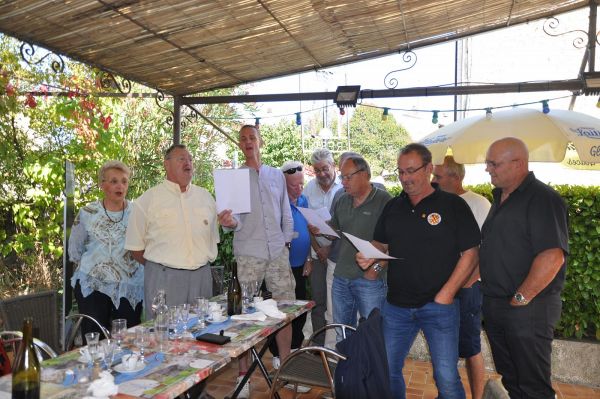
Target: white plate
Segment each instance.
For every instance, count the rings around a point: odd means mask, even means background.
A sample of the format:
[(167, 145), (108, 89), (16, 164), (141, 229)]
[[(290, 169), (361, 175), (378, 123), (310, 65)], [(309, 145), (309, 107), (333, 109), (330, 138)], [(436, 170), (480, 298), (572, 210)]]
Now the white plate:
[(125, 364), (121, 363), (115, 366), (114, 367), (115, 370), (120, 373), (134, 373), (140, 371), (144, 369), (146, 365), (144, 362), (138, 362), (135, 368), (133, 369), (129, 369), (125, 367)]
[(87, 364), (87, 363), (91, 363), (91, 360), (88, 360), (88, 358), (82, 355), (76, 360), (79, 362)]

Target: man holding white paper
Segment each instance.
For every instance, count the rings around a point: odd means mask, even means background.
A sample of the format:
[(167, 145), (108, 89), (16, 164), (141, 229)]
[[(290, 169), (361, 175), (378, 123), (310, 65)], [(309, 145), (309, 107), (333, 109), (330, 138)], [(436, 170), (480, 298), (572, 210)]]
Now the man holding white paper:
[[(372, 243), (380, 250), (399, 259), (388, 260), (388, 286), (387, 299), (383, 306), (383, 327), (389, 366), (391, 389), (394, 398), (405, 398), (406, 389), (402, 371), (404, 360), (419, 330), (423, 330), (430, 352), (436, 384), (440, 397), (449, 398), (465, 398), (465, 393), (457, 370), (458, 352), (459, 304), (453, 298), (477, 266), (480, 237), (479, 227), (467, 203), (457, 195), (440, 190), (437, 184), (430, 183), (430, 177), (433, 169), (431, 152), (422, 144), (409, 144), (401, 150), (397, 163), (397, 172), (404, 192), (387, 203), (375, 227)], [(367, 258), (358, 252), (356, 259), (359, 265), (367, 271), (373, 268), (376, 260)]]
[[(303, 194), (308, 200), (309, 208), (315, 210), (325, 209), (329, 211), (335, 193), (342, 188), (342, 184), (337, 181), (333, 154), (327, 149), (323, 148), (314, 150), (311, 157), (311, 162), (316, 177), (309, 182), (304, 189)], [(328, 291), (326, 282), (327, 268), (327, 262), (331, 241), (324, 237), (313, 237), (312, 244), (313, 250), (311, 254), (313, 267), (310, 275), (311, 293), (315, 305), (311, 312), (311, 319), (313, 331), (320, 329), (326, 324), (327, 296)], [(316, 343), (323, 345), (325, 338), (324, 333), (315, 338)]]
[[(234, 230), (233, 248), (238, 267), (238, 277), (241, 282), (264, 279), (268, 290), (272, 292), (274, 299), (295, 299), (295, 283), (289, 261), (289, 250), (294, 233), (293, 220), (284, 175), (281, 170), (262, 164), (260, 157), (260, 149), (263, 143), (258, 129), (252, 125), (245, 125), (240, 129), (238, 145), (245, 157), (245, 163), (240, 167), (248, 169), (250, 180), (250, 198), (246, 198), (251, 207), (250, 213), (233, 215), (230, 209), (223, 210), (218, 216), (220, 224), (227, 230)], [(277, 333), (276, 340), (282, 363), (290, 352), (292, 333), (291, 325), (289, 324)], [(249, 365), (250, 357), (246, 354), (240, 357), (238, 385), (246, 373)], [(248, 397), (250, 393), (249, 383), (246, 383), (238, 397)]]
[[(357, 326), (357, 310), (365, 319), (375, 307), (381, 308), (385, 299), (386, 289), (385, 272), (379, 265), (364, 271), (357, 265), (355, 258), (357, 251), (353, 244), (346, 238), (342, 238), (339, 243), (340, 247), (339, 256), (335, 270), (332, 288), (333, 316), (333, 322)], [(353, 235), (364, 240), (372, 240), (376, 222), (384, 207), (391, 197), (387, 192), (375, 188), (370, 182), (371, 173), (368, 163), (361, 156), (350, 156), (342, 164), (340, 177), (345, 191), (334, 206), (330, 223), (333, 228)], [(338, 335), (338, 341), (342, 336)]]

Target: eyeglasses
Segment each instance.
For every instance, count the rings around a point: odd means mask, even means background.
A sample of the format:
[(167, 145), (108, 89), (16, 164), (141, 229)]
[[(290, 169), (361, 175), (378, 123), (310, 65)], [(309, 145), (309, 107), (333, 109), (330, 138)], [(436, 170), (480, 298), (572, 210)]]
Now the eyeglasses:
[(428, 165), (428, 163), (426, 163), (415, 169), (412, 169), (402, 170), (398, 168), (396, 168), (396, 172), (400, 178), (406, 175), (412, 175), (416, 173), (418, 171), (422, 169)]
[(192, 162), (193, 160), (191, 156), (187, 157), (183, 156), (175, 157), (170, 157), (170, 156), (165, 159), (170, 160), (174, 160), (180, 163), (183, 163), (187, 161)]
[(513, 160), (495, 162), (495, 161), (486, 160), (485, 163), (486, 167), (490, 169), (496, 169), (502, 165), (508, 162), (514, 162), (519, 160), (517, 159), (511, 159)]
[(297, 173), (295, 172), (300, 172), (304, 169), (303, 168), (302, 166), (296, 166), (298, 167), (291, 168), (284, 171), (282, 173), (291, 174), (289, 175)]
[(343, 180), (349, 180), (356, 174), (363, 171), (363, 169), (359, 169), (354, 172), (347, 175), (340, 175), (340, 179)]
[(320, 169), (316, 168), (313, 168), (315, 174), (327, 173), (331, 170), (330, 169), (328, 166), (324, 166), (324, 167)]

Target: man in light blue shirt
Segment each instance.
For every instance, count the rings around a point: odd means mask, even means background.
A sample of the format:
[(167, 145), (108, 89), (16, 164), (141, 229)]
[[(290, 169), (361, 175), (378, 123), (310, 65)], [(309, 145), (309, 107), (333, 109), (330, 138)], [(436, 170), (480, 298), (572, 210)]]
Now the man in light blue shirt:
[[(264, 279), (268, 290), (272, 292), (274, 299), (295, 299), (295, 283), (289, 261), (289, 249), (294, 233), (293, 220), (284, 176), (281, 170), (262, 164), (260, 157), (261, 137), (257, 127), (250, 125), (244, 125), (239, 132), (239, 146), (245, 157), (245, 162), (242, 168), (248, 168), (250, 179), (250, 197), (251, 213), (232, 215), (231, 210), (224, 210), (219, 215), (219, 221), (224, 228), (234, 231), (233, 249), (238, 266), (238, 275), (240, 282), (246, 282)], [(289, 324), (277, 333), (276, 338), (280, 358), (282, 363), (290, 352), (292, 333), (291, 325)], [(247, 354), (240, 357), (240, 375), (238, 383), (246, 373), (250, 359)], [(249, 396), (249, 384), (245, 384), (239, 396), (240, 398)]]
[[(317, 149), (312, 152), (311, 162), (316, 177), (308, 183), (304, 189), (303, 194), (308, 199), (308, 204), (311, 209), (326, 208), (329, 212), (335, 193), (342, 188), (342, 184), (337, 181), (334, 161), (331, 152), (327, 149)], [(327, 305), (328, 288), (326, 278), (328, 265), (327, 261), (332, 241), (322, 236), (312, 240), (313, 250), (311, 254), (313, 267), (310, 275), (311, 293), (315, 305), (311, 312), (312, 331), (316, 331), (326, 325), (326, 311), (331, 312)], [(325, 340), (325, 334), (321, 334), (314, 339), (318, 344), (323, 345)], [(332, 317), (327, 321), (332, 322)]]

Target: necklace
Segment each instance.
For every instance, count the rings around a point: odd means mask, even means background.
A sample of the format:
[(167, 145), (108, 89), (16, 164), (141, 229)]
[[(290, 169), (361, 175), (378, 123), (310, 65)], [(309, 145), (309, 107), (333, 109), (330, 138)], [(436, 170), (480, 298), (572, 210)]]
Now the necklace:
[(125, 203), (123, 203), (122, 213), (120, 219), (116, 220), (114, 220), (110, 217), (104, 204), (104, 200), (102, 200), (102, 206), (104, 210), (104, 212), (109, 221), (116, 224), (122, 221), (124, 217), (125, 205)]

